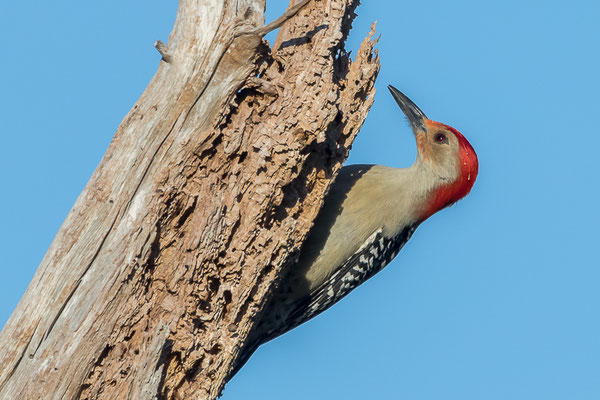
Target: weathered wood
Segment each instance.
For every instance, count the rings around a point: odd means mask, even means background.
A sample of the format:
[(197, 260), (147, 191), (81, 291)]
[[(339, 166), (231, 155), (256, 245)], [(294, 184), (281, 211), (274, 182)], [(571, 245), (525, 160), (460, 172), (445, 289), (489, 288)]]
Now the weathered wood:
[(373, 86), (379, 67), (371, 33), (362, 44), (353, 63), (342, 49), (358, 0), (313, 0), (282, 27), (272, 54), (262, 36), (299, 10), (294, 10), (272, 25), (264, 26), (265, 0), (180, 0), (177, 18), (167, 46), (159, 48), (163, 59), (153, 80), (119, 127), (105, 155), (62, 226), (21, 301), (0, 334), (0, 399), (93, 399), (214, 398), (222, 390), (228, 372), (273, 283), (298, 250), (320, 206), (328, 184), (340, 166), (373, 101)]

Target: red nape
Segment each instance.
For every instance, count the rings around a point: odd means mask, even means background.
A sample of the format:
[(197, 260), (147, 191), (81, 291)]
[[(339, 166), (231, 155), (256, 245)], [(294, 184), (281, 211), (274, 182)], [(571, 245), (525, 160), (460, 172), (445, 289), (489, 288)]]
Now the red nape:
[(433, 192), (423, 215), (424, 220), (438, 211), (453, 204), (467, 195), (473, 186), (477, 176), (478, 170), (478, 158), (473, 148), (466, 138), (457, 130), (447, 125), (440, 123), (436, 123), (451, 131), (457, 137), (459, 144), (459, 164), (460, 170), (457, 179), (452, 183), (440, 186)]

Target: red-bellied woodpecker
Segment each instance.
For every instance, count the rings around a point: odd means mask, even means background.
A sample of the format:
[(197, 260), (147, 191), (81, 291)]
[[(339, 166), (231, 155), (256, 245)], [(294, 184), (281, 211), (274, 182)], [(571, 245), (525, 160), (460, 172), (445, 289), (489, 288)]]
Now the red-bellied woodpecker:
[(341, 169), (330, 190), (301, 251), (297, 264), (292, 266), (274, 293), (256, 328), (251, 332), (232, 375), (240, 368), (260, 345), (292, 329), (327, 309), (386, 266), (399, 252), (418, 226), (430, 216), (466, 196), (474, 184), (478, 171), (478, 160), (474, 149), (461, 133), (447, 125), (429, 120), (421, 110), (405, 95), (390, 85), (392, 95), (406, 116), (416, 138), (418, 153), (416, 161), (410, 168), (401, 169), (374, 165), (350, 165)]

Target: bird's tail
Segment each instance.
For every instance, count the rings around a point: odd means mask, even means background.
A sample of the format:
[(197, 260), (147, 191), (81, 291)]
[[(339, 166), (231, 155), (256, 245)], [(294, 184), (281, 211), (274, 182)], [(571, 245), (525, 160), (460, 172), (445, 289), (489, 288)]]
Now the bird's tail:
[(247, 345), (242, 349), (234, 367), (230, 372), (225, 382), (227, 382), (233, 378), (246, 363), (253, 354), (258, 348), (261, 342), (259, 341), (253, 341), (248, 345)]

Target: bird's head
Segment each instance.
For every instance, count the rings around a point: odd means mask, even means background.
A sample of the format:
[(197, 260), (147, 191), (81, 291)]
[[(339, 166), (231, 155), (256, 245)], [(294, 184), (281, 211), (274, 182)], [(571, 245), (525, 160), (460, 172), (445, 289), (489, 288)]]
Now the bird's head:
[(408, 120), (416, 138), (418, 153), (416, 167), (426, 169), (428, 175), (432, 180), (429, 184), (430, 188), (425, 205), (420, 212), (423, 220), (445, 207), (449, 206), (467, 195), (470, 191), (475, 181), (478, 171), (478, 158), (472, 146), (459, 131), (447, 125), (428, 119), (425, 115), (409, 98), (392, 86), (388, 86), (389, 90)]

